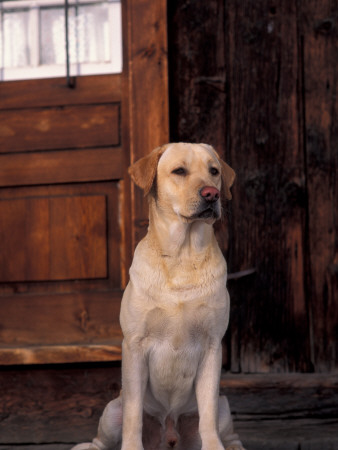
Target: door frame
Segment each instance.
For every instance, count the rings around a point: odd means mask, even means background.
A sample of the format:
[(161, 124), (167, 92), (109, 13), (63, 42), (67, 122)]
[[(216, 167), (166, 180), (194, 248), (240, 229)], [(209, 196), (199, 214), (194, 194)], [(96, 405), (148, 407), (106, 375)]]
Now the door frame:
[[(129, 163), (131, 164), (158, 146), (167, 143), (169, 139), (168, 67), (167, 18), (167, 0), (159, 0), (155, 2), (148, 0), (122, 0), (123, 32), (123, 100), (122, 122), (128, 126), (122, 126), (123, 131), (129, 128), (129, 133), (122, 136), (123, 145), (129, 148)], [(130, 242), (125, 251), (124, 280), (126, 284), (133, 251), (136, 245), (145, 234), (148, 224), (148, 206), (143, 194), (131, 181), (126, 171), (124, 180), (129, 189), (126, 189), (125, 208), (131, 207), (131, 215), (127, 209), (124, 211), (125, 223), (124, 230), (131, 238)]]

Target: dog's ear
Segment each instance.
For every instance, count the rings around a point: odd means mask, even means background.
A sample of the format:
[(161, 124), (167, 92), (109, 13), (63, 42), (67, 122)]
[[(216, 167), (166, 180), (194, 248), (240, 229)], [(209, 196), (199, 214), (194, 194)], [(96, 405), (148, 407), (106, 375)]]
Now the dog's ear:
[(222, 188), (221, 193), (224, 195), (225, 199), (230, 200), (232, 199), (232, 195), (230, 189), (230, 188), (233, 184), (236, 176), (235, 171), (225, 162), (219, 158), (219, 161), (221, 165)]
[(128, 168), (128, 172), (135, 184), (143, 190), (145, 196), (148, 195), (153, 185), (156, 175), (158, 162), (161, 156), (167, 148), (167, 145), (163, 145), (163, 146), (155, 148), (150, 154), (140, 159), (133, 164)]

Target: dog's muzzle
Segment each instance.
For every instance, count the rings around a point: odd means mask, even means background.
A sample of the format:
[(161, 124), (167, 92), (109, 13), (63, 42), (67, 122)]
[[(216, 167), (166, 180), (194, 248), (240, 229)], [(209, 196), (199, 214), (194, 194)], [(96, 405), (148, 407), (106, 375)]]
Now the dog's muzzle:
[(200, 205), (197, 212), (194, 216), (201, 219), (216, 219), (220, 218), (220, 192), (217, 188), (210, 186), (204, 186), (199, 192), (201, 199)]

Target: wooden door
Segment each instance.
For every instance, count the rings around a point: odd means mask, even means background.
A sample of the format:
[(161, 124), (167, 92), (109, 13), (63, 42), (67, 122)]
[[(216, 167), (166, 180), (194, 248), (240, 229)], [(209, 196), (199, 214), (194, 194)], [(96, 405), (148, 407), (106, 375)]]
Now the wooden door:
[(123, 38), (124, 68), (122, 74), (82, 77), (76, 79), (74, 88), (67, 87), (65, 78), (8, 82), (0, 83), (0, 364), (96, 361), (120, 359), (121, 334), (118, 321), (122, 290), (126, 285), (133, 247), (142, 235), (146, 227), (147, 209), (141, 194), (133, 189), (126, 168), (133, 161), (168, 140), (167, 59), (166, 44), (166, 2), (162, 0), (155, 3), (148, 0), (124, 0), (123, 5)]

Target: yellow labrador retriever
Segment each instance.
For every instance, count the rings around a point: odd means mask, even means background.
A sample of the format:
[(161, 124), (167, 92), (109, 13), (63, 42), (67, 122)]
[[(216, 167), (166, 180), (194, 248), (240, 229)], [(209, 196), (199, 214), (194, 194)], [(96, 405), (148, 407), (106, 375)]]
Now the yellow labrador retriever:
[(147, 235), (137, 246), (130, 272), (130, 280), (122, 300), (120, 321), (124, 336), (122, 364), (122, 394), (107, 405), (100, 420), (98, 434), (91, 444), (78, 444), (73, 450), (163, 450), (173, 448), (177, 450), (205, 450), (244, 449), (234, 432), (227, 397), (219, 397), (219, 383), (221, 367), (221, 341), (227, 327), (229, 318), (229, 296), (226, 286), (228, 268), (214, 236), (213, 223), (222, 216), (221, 198), (231, 199), (230, 189), (235, 177), (234, 171), (222, 160), (211, 146), (204, 144), (175, 143), (160, 147), (131, 166), (129, 171), (133, 180), (149, 198), (149, 227)]

